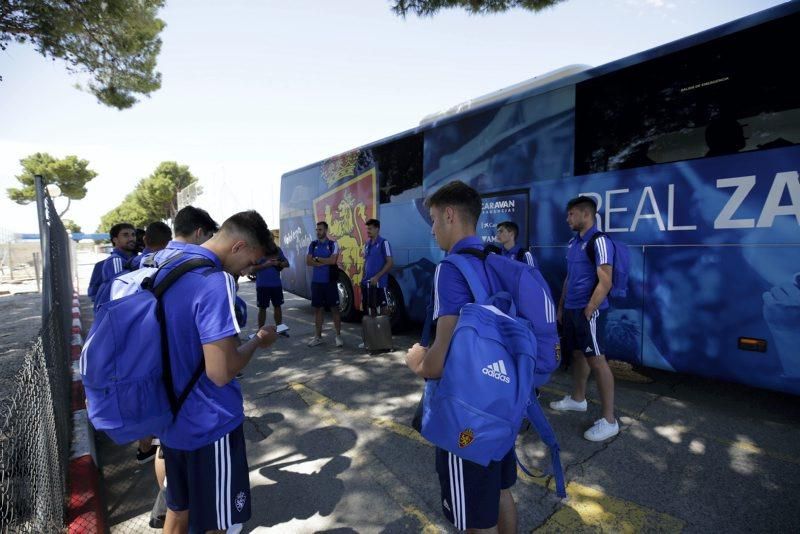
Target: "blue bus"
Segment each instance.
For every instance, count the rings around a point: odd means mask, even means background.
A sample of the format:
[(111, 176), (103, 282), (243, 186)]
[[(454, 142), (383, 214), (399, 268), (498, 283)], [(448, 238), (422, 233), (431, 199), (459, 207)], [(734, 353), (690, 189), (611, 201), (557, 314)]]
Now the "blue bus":
[(514, 220), (521, 229), (518, 241), (531, 247), (555, 296), (560, 293), (565, 273), (565, 246), (572, 235), (565, 221), (566, 200), (583, 193), (598, 200), (598, 227), (629, 247), (632, 259), (630, 285), (626, 299), (613, 301), (604, 329), (608, 357), (648, 367), (702, 375), (796, 394), (800, 393), (800, 101), (798, 69), (793, 65), (800, 25), (800, 2), (790, 2), (645, 52), (595, 68), (570, 67), (426, 118), (416, 128), (285, 174), (281, 179), (280, 240), (292, 266), (281, 273), (287, 290), (308, 298), (311, 274), (303, 261), (317, 221), (325, 220), (342, 248), (339, 285), (343, 315), (353, 320), (359, 314), (365, 220), (376, 216), (393, 248), (395, 267), (389, 280), (393, 320), (422, 321), (431, 292), (434, 269), (443, 256), (433, 240), (424, 198), (450, 180), (460, 179), (481, 191), (484, 201), (478, 232), (490, 241), (499, 221)]

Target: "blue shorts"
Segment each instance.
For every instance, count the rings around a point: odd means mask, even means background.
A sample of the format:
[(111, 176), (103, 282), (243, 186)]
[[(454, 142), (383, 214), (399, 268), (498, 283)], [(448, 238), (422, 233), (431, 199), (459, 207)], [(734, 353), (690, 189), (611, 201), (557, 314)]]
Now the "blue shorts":
[(361, 285), (362, 301), (362, 310), (367, 310), (368, 307), (380, 308), (387, 305), (388, 301), (387, 291), (386, 288), (373, 286)]
[(566, 349), (570, 355), (574, 351), (578, 351), (587, 357), (591, 357), (604, 354), (599, 333), (602, 329), (598, 327), (604, 319), (604, 313), (597, 309), (590, 320), (586, 319), (583, 309), (564, 309), (563, 316), (563, 345), (562, 350)]
[(269, 308), (271, 302), (273, 306), (281, 306), (284, 302), (284, 298), (282, 286), (270, 287), (257, 286), (257, 307), (264, 309)]
[(447, 451), (436, 447), (436, 468), (440, 482), (442, 509), (446, 518), (459, 530), (490, 528), (498, 524), (500, 491), (509, 488), (515, 484), (517, 479), (516, 459), (512, 448), (501, 461), (492, 462), (486, 467), (460, 458)]
[(313, 308), (324, 308), (327, 312), (333, 307), (339, 307), (339, 295), (337, 283), (311, 283), (311, 303)]
[(223, 530), (233, 525), (246, 522), (251, 515), (249, 476), (243, 429), (241, 425), (218, 440), (193, 451), (183, 451), (162, 445), (167, 475), (166, 498), (168, 509), (175, 511), (189, 510), (190, 530), (202, 532), (208, 530)]

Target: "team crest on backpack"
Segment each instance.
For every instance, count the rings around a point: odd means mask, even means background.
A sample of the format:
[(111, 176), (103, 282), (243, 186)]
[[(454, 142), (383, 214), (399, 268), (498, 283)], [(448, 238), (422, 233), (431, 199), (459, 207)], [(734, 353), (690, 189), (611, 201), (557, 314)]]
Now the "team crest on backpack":
[(469, 446), (474, 440), (474, 433), (472, 429), (468, 428), (460, 433), (459, 438), (459, 447), (462, 448)]

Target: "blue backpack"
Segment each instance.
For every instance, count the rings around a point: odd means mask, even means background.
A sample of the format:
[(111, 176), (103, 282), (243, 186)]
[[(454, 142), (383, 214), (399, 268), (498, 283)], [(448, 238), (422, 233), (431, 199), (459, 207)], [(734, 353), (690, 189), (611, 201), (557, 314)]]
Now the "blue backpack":
[[(111, 300), (111, 288), (112, 284), (116, 278), (122, 276), (135, 270), (134, 267), (133, 260), (138, 256), (135, 256), (123, 262), (121, 270), (111, 279), (104, 282), (98, 280), (97, 283), (93, 301), (94, 311), (97, 314), (99, 307)], [(102, 266), (100, 269), (101, 273), (102, 273)], [(101, 261), (98, 265), (102, 265)]]
[(612, 286), (609, 295), (612, 297), (625, 298), (627, 295), (628, 281), (630, 270), (630, 256), (628, 248), (625, 244), (614, 240), (604, 232), (598, 231), (589, 239), (585, 250), (593, 267), (595, 264), (595, 242), (599, 237), (604, 236), (611, 242), (614, 247), (614, 263), (612, 271)]
[(533, 392), (535, 387), (543, 385), (559, 364), (560, 355), (554, 305), (548, 289), (537, 269), (502, 256), (475, 250), (460, 251), (482, 258), (490, 286), (489, 291), (484, 287), (467, 258), (460, 254), (449, 255), (444, 260), (459, 269), (469, 285), (474, 301), (462, 308), (448, 351), (441, 379), (426, 381), (422, 421), (422, 435), (437, 446), (467, 460), (486, 466), (492, 461), (499, 461), (513, 448), (523, 419), (526, 415), (550, 449), (558, 495), (566, 496), (557, 440)]
[(210, 260), (197, 258), (186, 261), (168, 272), (158, 283), (154, 283), (161, 269), (152, 268), (152, 276), (141, 281), (141, 290), (128, 289), (126, 295), (101, 305), (80, 356), (80, 371), (86, 395), (88, 416), (95, 429), (104, 431), (116, 443), (123, 444), (151, 435), (156, 435), (173, 421), (191, 390), (205, 370), (203, 358), (187, 386), (180, 394), (176, 394), (172, 378), (163, 306), (161, 297), (178, 278), (187, 272), (202, 267), (216, 267)]

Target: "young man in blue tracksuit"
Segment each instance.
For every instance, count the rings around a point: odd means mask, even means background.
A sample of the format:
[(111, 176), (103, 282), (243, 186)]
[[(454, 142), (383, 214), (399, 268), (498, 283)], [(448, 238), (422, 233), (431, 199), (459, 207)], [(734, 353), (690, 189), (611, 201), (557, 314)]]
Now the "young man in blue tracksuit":
[(136, 255), (136, 231), (134, 226), (128, 223), (118, 223), (111, 227), (109, 234), (114, 247), (109, 257), (96, 264), (87, 293), (89, 297), (93, 300), (95, 312), (108, 298), (108, 291), (103, 291), (103, 287), (108, 284), (120, 273), (124, 270), (131, 270), (131, 262)]
[(310, 243), (306, 259), (306, 265), (313, 267), (311, 290), (311, 304), (315, 311), (315, 334), (307, 346), (317, 346), (322, 344), (323, 309), (332, 313), (335, 332), (335, 347), (343, 347), (343, 341), (341, 334), (341, 322), (339, 306), (339, 296), (337, 284), (338, 278), (338, 270), (337, 265), (340, 251), (337, 241), (329, 239), (327, 222), (321, 221), (316, 224), (316, 233), (317, 239)]
[[(436, 452), (436, 467), (440, 482), (442, 509), (445, 516), (458, 530), (490, 529), (505, 533), (516, 532), (517, 516), (515, 504), (510, 489), (516, 482), (516, 462), (512, 447), (501, 461), (492, 462), (486, 467), (466, 460), (437, 447)], [(449, 263), (439, 263), (434, 278), (434, 305), (433, 318), (437, 320), (435, 341), (428, 349), (416, 343), (407, 353), (406, 362), (410, 369), (422, 378), (440, 378), (443, 372), (445, 359), (461, 308), (474, 300), (466, 280), (456, 267)], [(481, 197), (476, 190), (459, 181), (454, 181), (440, 188), (426, 200), (432, 222), (432, 232), (440, 248), (452, 254), (468, 248), (483, 250), (484, 244), (476, 234), (476, 224), (482, 209)], [(471, 255), (464, 255), (473, 265), (478, 276), (485, 287), (489, 287), (481, 260)]]
[(234, 528), (250, 518), (251, 500), (243, 424), (244, 420), (242, 391), (234, 376), (248, 364), (256, 350), (270, 345), (278, 338), (274, 326), (262, 328), (248, 342), (240, 343), (239, 328), (234, 315), (235, 275), (257, 264), (266, 256), (276, 252), (272, 236), (260, 215), (252, 210), (235, 214), (224, 222), (219, 232), (201, 246), (186, 244), (182, 249), (184, 255), (162, 266), (160, 276), (165, 276), (174, 267), (193, 258), (203, 258), (212, 261), (215, 268), (201, 267), (184, 274), (162, 297), (168, 336), (172, 374), (176, 390), (182, 390), (203, 361), (205, 370), (187, 397), (174, 422), (159, 434), (169, 479), (166, 488), (168, 510), (164, 527), (164, 532), (201, 532)]
[(591, 197), (578, 196), (567, 203), (567, 222), (576, 235), (570, 240), (567, 253), (567, 273), (558, 306), (557, 316), (563, 327), (565, 349), (572, 355), (573, 380), (573, 393), (549, 405), (554, 410), (583, 412), (587, 410), (586, 387), (590, 372), (594, 372), (598, 386), (602, 408), (602, 416), (583, 434), (586, 439), (592, 441), (602, 441), (619, 434), (619, 425), (614, 415), (614, 378), (603, 353), (598, 327), (604, 312), (609, 306), (607, 296), (611, 288), (614, 262), (614, 244), (604, 236), (597, 237), (593, 242), (595, 263), (591, 263), (586, 250), (598, 230), (595, 224), (596, 216), (596, 203)]
[(366, 312), (369, 310), (372, 315), (377, 315), (378, 310), (382, 315), (387, 313), (387, 301), (388, 273), (394, 265), (390, 243), (380, 235), (380, 221), (376, 219), (368, 219), (366, 223), (368, 240), (364, 246), (364, 256), (365, 260), (364, 273), (362, 280), (362, 310)]
[(524, 262), (533, 267), (536, 267), (534, 256), (529, 250), (524, 249), (521, 245), (516, 243), (519, 233), (519, 228), (517, 224), (512, 221), (505, 221), (497, 224), (496, 229), (496, 240), (502, 247), (500, 251), (502, 255), (511, 259)]

